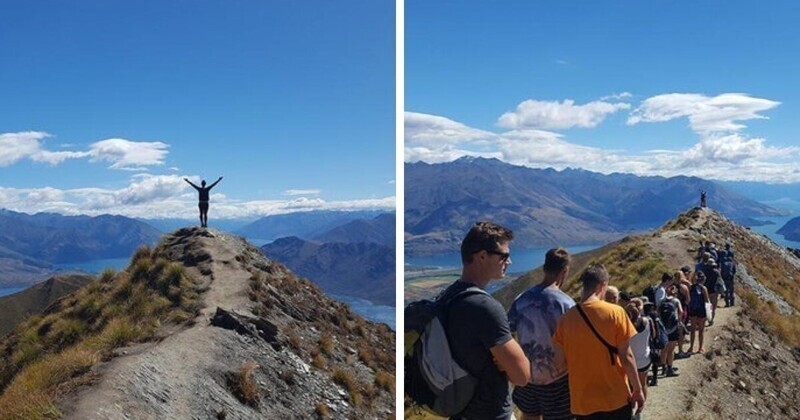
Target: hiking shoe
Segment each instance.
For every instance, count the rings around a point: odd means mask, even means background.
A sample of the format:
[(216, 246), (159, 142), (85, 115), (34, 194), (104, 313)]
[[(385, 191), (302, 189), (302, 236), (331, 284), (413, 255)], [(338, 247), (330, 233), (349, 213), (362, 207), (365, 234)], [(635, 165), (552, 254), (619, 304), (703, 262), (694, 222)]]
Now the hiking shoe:
[(691, 354), (690, 352), (678, 352), (674, 357), (676, 360), (688, 358), (692, 355)]
[(666, 377), (676, 377), (680, 375), (674, 370), (676, 369), (669, 369), (666, 374)]

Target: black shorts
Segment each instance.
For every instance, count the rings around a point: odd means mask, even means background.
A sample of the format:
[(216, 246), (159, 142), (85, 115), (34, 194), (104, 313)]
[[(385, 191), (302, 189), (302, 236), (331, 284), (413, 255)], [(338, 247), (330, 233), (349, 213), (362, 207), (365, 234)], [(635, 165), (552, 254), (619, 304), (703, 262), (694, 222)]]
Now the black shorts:
[(706, 318), (706, 316), (705, 307), (698, 309), (694, 309), (690, 308), (689, 312), (689, 316), (692, 317), (702, 318)]
[(207, 202), (199, 202), (199, 210), (202, 212), (207, 212), (209, 208), (209, 203)]
[(606, 412), (601, 412), (595, 413), (588, 415), (576, 415), (575, 418), (578, 419), (587, 419), (591, 420), (595, 419), (612, 420), (622, 419), (627, 420), (631, 419), (633, 413), (633, 409), (630, 403), (629, 403), (624, 406), (612, 411)]
[(544, 385), (527, 384), (525, 387), (515, 387), (512, 396), (512, 400), (517, 407), (524, 413), (531, 416), (542, 416), (546, 419), (573, 419), (570, 409), (570, 398), (568, 376), (566, 375), (550, 384)]
[(669, 334), (668, 335), (668, 340), (669, 342), (678, 341), (680, 336), (680, 327), (678, 327), (675, 331)]

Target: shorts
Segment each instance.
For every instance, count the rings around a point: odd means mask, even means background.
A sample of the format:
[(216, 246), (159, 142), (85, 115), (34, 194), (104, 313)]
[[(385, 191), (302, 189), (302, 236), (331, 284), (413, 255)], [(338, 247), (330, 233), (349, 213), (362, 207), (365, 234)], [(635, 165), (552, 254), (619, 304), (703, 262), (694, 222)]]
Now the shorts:
[(694, 309), (690, 308), (689, 312), (689, 316), (692, 317), (702, 318), (706, 318), (705, 308), (703, 307), (704, 308)]
[(517, 407), (524, 413), (531, 416), (542, 416), (546, 419), (573, 419), (570, 409), (570, 397), (569, 390), (568, 375), (566, 375), (550, 384), (544, 385), (536, 385), (530, 383), (523, 387), (515, 387), (512, 396), (512, 400)]
[(614, 420), (621, 419), (627, 420), (631, 419), (633, 414), (633, 409), (630, 403), (629, 403), (624, 406), (612, 411), (604, 412), (600, 412), (594, 413), (587, 415), (576, 415), (575, 418), (578, 419), (593, 419)]
[(675, 331), (669, 334), (668, 335), (668, 340), (669, 342), (678, 341), (680, 336), (680, 327), (678, 327)]
[(209, 202), (199, 202), (199, 210), (202, 212), (207, 212), (209, 208)]
[(637, 371), (641, 373), (643, 372), (647, 372), (650, 368), (652, 364), (652, 361), (645, 366), (646, 367), (638, 368)]

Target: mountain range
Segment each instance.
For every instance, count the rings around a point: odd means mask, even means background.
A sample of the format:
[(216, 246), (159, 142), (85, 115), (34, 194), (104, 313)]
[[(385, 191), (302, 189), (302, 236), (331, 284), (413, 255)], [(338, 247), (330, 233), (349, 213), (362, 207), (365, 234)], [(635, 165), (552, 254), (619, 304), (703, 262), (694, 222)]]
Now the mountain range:
[(488, 219), (507, 226), (516, 232), (515, 245), (533, 247), (556, 245), (574, 245), (609, 242), (631, 232), (658, 227), (675, 214), (699, 204), (700, 191), (707, 191), (709, 206), (731, 218), (749, 224), (754, 217), (782, 215), (781, 211), (747, 198), (717, 183), (695, 177), (645, 177), (617, 173), (606, 175), (579, 169), (536, 169), (508, 164), (495, 159), (465, 157), (449, 163), (431, 164), (421, 162), (405, 164), (405, 253), (410, 257), (455, 251), (463, 235), (476, 220)]
[[(41, 275), (51, 275), (52, 264), (124, 257), (130, 255), (138, 246), (154, 244), (160, 238), (160, 233), (149, 225), (123, 216), (103, 215), (94, 217), (84, 216), (67, 216), (51, 213), (39, 213), (32, 215), (6, 210), (0, 210), (0, 281), (0, 285), (25, 284), (42, 280)], [(33, 276), (29, 273), (41, 273)]]
[(377, 210), (355, 211), (346, 211), (327, 210), (321, 211), (298, 212), (285, 214), (265, 216), (233, 232), (248, 238), (258, 238), (266, 240), (272, 240), (283, 237), (294, 236), (305, 239), (311, 239), (343, 224), (359, 219), (370, 219), (386, 212)]
[(309, 240), (302, 239), (295, 236), (281, 238), (260, 248), (265, 255), (288, 266), (294, 272), (311, 280), (328, 293), (359, 297), (379, 304), (395, 306), (395, 213), (385, 213), (369, 219), (356, 219), (322, 233)]

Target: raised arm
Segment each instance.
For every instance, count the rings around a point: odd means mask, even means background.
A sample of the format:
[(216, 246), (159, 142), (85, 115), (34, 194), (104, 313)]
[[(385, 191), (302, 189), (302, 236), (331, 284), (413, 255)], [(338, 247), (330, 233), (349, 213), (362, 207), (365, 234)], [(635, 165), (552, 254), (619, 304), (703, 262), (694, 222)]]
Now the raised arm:
[(210, 190), (216, 185), (223, 179), (223, 177), (219, 177), (218, 180), (213, 183), (209, 186), (208, 185), (207, 189)]
[(201, 188), (199, 187), (198, 186), (194, 184), (186, 178), (183, 179), (188, 183), (194, 188), (198, 190)]

